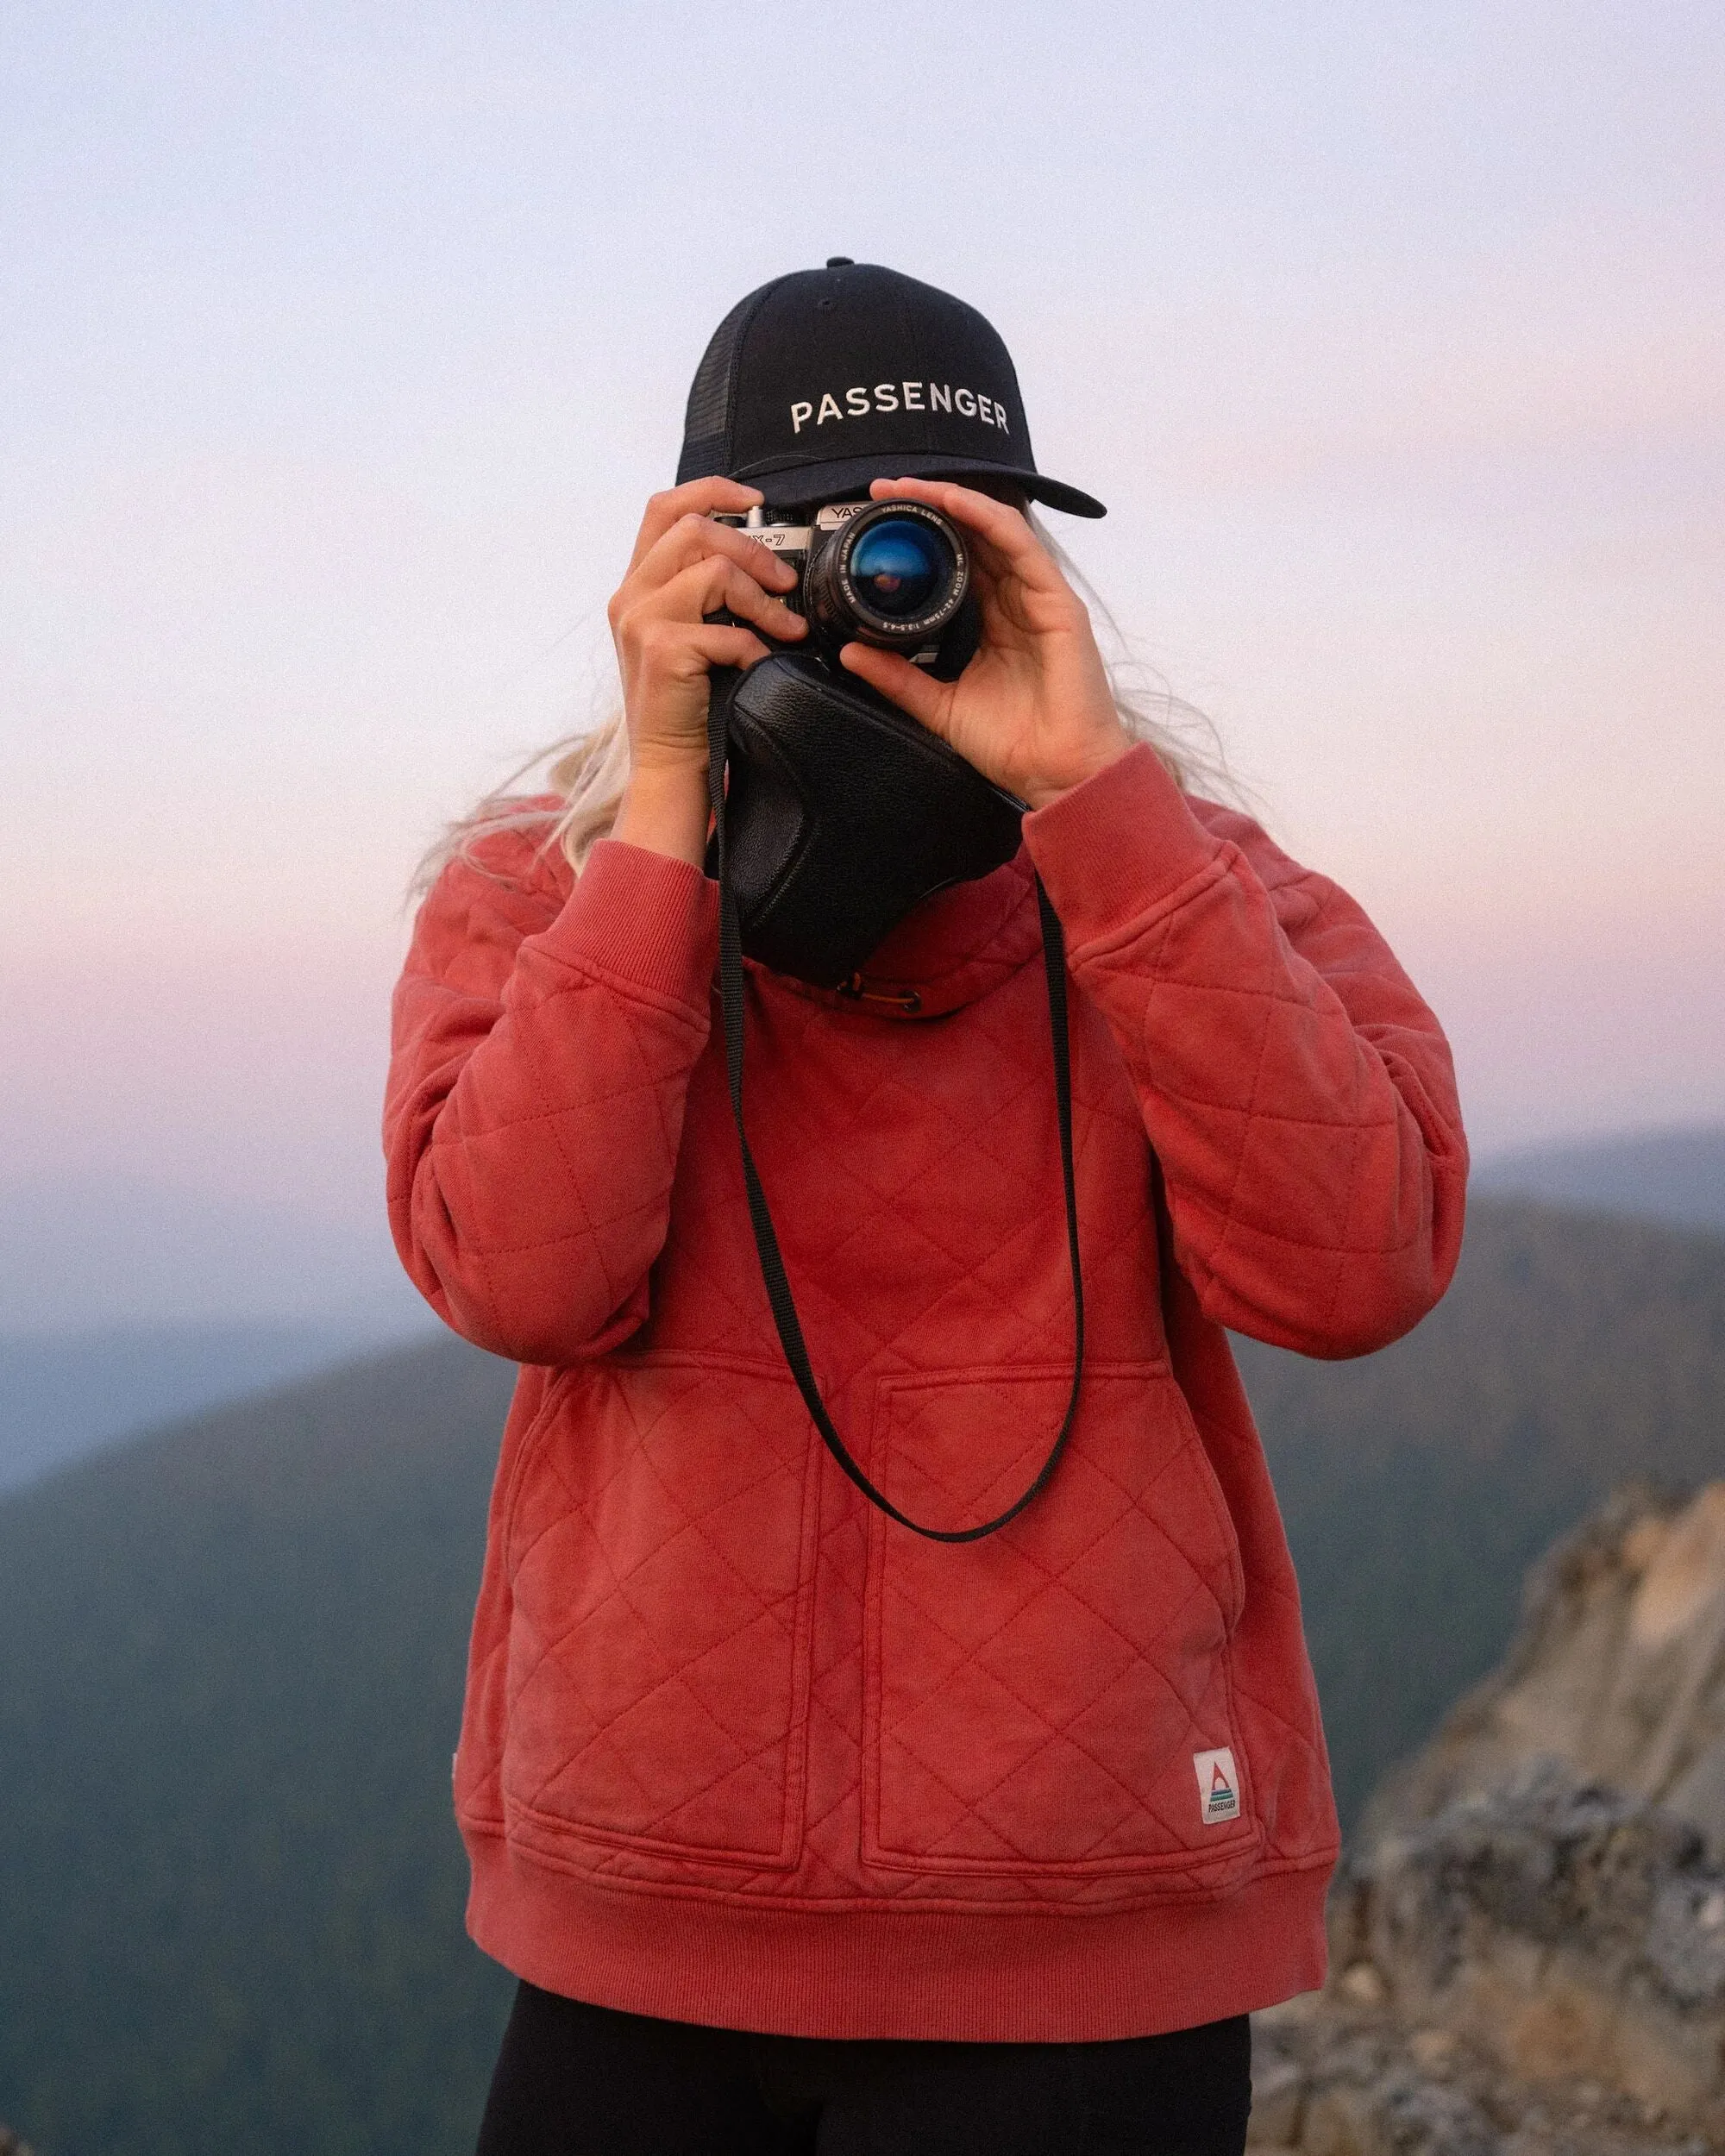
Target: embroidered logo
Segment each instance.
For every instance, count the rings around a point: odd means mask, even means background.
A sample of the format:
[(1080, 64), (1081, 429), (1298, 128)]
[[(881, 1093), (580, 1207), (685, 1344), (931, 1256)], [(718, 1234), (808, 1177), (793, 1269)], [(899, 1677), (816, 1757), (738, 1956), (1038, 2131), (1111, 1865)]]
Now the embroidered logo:
[(1231, 1749), (1222, 1748), (1194, 1753), (1193, 1763), (1199, 1789), (1201, 1822), (1209, 1824), (1233, 1819), (1239, 1814), (1239, 1780)]
[(846, 388), (842, 406), (837, 394), (829, 390), (821, 395), (818, 409), (812, 398), (792, 402), (790, 411), (794, 436), (800, 435), (803, 425), (811, 422), (817, 428), (829, 422), (840, 423), (874, 412), (928, 411), (956, 412), (967, 418), (1009, 434), (1008, 418), (1003, 402), (965, 386), (917, 380), (905, 380)]

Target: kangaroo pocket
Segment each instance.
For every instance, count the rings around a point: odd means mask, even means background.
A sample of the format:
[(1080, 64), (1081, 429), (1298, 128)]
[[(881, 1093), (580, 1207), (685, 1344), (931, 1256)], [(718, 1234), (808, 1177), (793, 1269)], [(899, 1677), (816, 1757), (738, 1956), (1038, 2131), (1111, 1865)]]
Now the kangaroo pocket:
[(749, 1363), (661, 1352), (596, 1364), (578, 1373), (520, 1470), (508, 1529), (511, 1593), (503, 1783), (507, 1810), (532, 1827), (669, 1856), (781, 1866), (794, 1863), (800, 1826), (810, 1651), (814, 1511), (810, 1495), (817, 1454), (803, 1406), (787, 1374)]
[[(865, 1747), (864, 1856), (875, 1865), (920, 1871), (1095, 1873), (1208, 1869), (1208, 1859), (1235, 1860), (1258, 1836), (1231, 1699), (1227, 1647), (1244, 1593), (1233, 1527), (1183, 1396), (1164, 1363), (1088, 1368), (1074, 1431), (1051, 1485), (1009, 1526), (974, 1545), (933, 1544), (875, 1514), (871, 1522)], [(1060, 1425), (1070, 1369), (972, 1370), (881, 1382), (871, 1451), (873, 1476), (913, 1518), (954, 1528), (988, 1517), (1022, 1488)]]

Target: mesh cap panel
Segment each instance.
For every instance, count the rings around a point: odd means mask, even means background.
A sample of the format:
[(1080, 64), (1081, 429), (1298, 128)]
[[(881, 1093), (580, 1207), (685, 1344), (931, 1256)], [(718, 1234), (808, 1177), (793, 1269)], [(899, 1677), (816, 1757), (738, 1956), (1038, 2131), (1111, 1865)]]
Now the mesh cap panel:
[(748, 323), (759, 303), (774, 286), (768, 284), (749, 294), (727, 314), (710, 341), (693, 382), (686, 411), (684, 446), (677, 473), (677, 484), (724, 471), (728, 465), (737, 362)]

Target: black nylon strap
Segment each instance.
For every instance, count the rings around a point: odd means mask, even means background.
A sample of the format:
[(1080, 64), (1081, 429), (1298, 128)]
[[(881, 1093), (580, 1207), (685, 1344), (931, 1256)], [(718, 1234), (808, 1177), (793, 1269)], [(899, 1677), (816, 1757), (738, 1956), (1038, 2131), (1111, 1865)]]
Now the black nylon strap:
[(837, 1464), (870, 1501), (897, 1523), (929, 1539), (953, 1543), (970, 1542), (994, 1532), (1024, 1510), (1049, 1482), (1068, 1440), (1078, 1406), (1084, 1351), (1084, 1319), (1072, 1132), (1070, 1064), (1063, 934), (1039, 877), (1036, 885), (1048, 989), (1058, 1129), (1074, 1311), (1075, 1347), (1072, 1385), (1063, 1422), (1039, 1471), (1017, 1500), (992, 1520), (965, 1530), (939, 1530), (915, 1522), (890, 1501), (858, 1465), (826, 1413), (812, 1367), (763, 1189), (749, 1145), (743, 1119), (744, 980), (739, 913), (727, 869), (724, 787), (728, 696), (722, 674), (714, 675), (709, 698), (709, 789), (717, 844), (720, 910), (719, 978), (728, 1081), (753, 1231), (766, 1292), (785, 1357), (812, 1419)]

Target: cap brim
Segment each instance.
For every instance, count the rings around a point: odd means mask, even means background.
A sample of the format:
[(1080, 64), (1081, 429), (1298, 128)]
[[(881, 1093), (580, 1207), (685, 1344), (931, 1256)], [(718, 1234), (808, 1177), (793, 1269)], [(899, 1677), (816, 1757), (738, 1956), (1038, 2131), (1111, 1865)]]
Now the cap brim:
[(900, 455), (881, 453), (816, 464), (800, 464), (770, 471), (755, 470), (731, 474), (741, 482), (759, 488), (767, 506), (777, 508), (816, 504), (867, 486), (875, 478), (906, 477), (963, 481), (973, 475), (1011, 480), (1039, 503), (1075, 516), (1097, 519), (1107, 514), (1104, 505), (1088, 494), (1035, 471), (1012, 467), (993, 460), (907, 452)]

